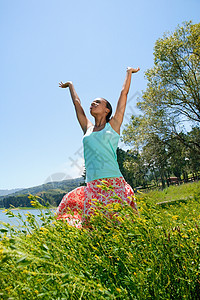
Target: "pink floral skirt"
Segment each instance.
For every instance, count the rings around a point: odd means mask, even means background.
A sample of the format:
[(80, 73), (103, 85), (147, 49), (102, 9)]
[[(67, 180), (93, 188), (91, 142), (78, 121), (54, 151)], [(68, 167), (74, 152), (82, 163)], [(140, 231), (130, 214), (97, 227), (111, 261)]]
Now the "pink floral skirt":
[[(115, 195), (119, 196), (123, 203), (124, 201), (137, 211), (137, 206), (134, 200), (134, 194), (133, 190), (123, 177), (113, 178), (98, 179), (87, 183), (87, 186), (80, 186), (66, 194), (63, 198), (56, 211), (57, 219), (65, 219), (68, 223), (68, 224), (76, 227), (81, 229), (85, 217), (91, 215), (93, 212), (93, 208), (95, 205), (96, 200), (105, 205), (113, 202), (117, 203), (122, 202), (118, 199), (114, 198)], [(109, 186), (110, 184), (113, 188), (113, 190), (106, 191), (101, 189), (98, 185), (102, 185), (102, 179)]]

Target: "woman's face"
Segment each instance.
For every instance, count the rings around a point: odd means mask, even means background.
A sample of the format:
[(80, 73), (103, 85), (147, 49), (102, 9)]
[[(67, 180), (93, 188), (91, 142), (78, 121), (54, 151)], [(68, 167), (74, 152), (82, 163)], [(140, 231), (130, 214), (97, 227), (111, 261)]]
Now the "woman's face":
[(101, 98), (96, 98), (91, 104), (90, 108), (90, 112), (92, 116), (95, 116), (97, 114), (103, 114), (108, 115), (106, 114), (110, 111), (109, 110), (106, 106), (107, 105), (106, 100), (105, 100)]

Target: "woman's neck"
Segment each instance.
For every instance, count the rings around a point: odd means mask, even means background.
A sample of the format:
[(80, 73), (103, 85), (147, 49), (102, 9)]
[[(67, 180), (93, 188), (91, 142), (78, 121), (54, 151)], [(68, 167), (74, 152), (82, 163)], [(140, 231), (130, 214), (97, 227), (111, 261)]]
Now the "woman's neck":
[(100, 119), (96, 119), (95, 117), (95, 128), (100, 128), (104, 126), (105, 126), (106, 122), (106, 119), (104, 118)]
[(100, 128), (105, 126), (106, 125), (106, 121), (104, 124), (96, 125), (95, 123), (94, 127), (96, 128)]

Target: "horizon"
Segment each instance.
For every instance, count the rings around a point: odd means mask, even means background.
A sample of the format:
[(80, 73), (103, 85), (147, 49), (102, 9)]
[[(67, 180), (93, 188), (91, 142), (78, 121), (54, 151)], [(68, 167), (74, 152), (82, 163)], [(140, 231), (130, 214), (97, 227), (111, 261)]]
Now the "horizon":
[[(18, 187), (20, 188), (6, 189), (0, 189), (0, 191), (4, 191), (19, 190), (23, 190), (36, 187), (48, 184), (58, 183), (59, 182), (68, 181), (72, 180), (81, 179), (81, 177), (75, 177), (77, 178), (65, 179), (64, 179), (56, 181), (51, 181), (40, 184), (35, 186), (31, 186), (23, 188)], [(83, 180), (84, 182), (84, 179)]]

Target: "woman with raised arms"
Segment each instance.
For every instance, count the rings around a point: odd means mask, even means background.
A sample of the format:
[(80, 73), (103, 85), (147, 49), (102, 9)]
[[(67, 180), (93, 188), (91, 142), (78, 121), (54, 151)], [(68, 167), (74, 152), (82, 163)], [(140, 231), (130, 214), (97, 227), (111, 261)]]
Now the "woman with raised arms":
[[(82, 129), (84, 134), (83, 138), (84, 156), (86, 171), (86, 180), (87, 186), (82, 186), (73, 190), (64, 196), (56, 212), (58, 218), (66, 219), (69, 224), (81, 228), (86, 216), (87, 218), (92, 214), (95, 203), (93, 199), (96, 199), (107, 206), (107, 199), (109, 195), (109, 203), (121, 201), (110, 197), (110, 193), (101, 190), (99, 186), (103, 182), (114, 187), (114, 192), (121, 198), (123, 202), (126, 201), (137, 213), (137, 207), (134, 201), (134, 193), (130, 185), (126, 182), (121, 173), (118, 165), (116, 152), (120, 136), (120, 129), (123, 119), (127, 101), (127, 97), (130, 86), (132, 74), (137, 72), (141, 69), (128, 67), (127, 69), (126, 76), (120, 95), (114, 115), (111, 118), (112, 110), (112, 106), (105, 98), (96, 98), (91, 104), (90, 109), (90, 113), (94, 119), (94, 124), (87, 118), (82, 106), (79, 98), (75, 90), (72, 82), (61, 83), (58, 85), (62, 88), (69, 88), (71, 96), (79, 123)], [(72, 211), (73, 215), (69, 213)]]

